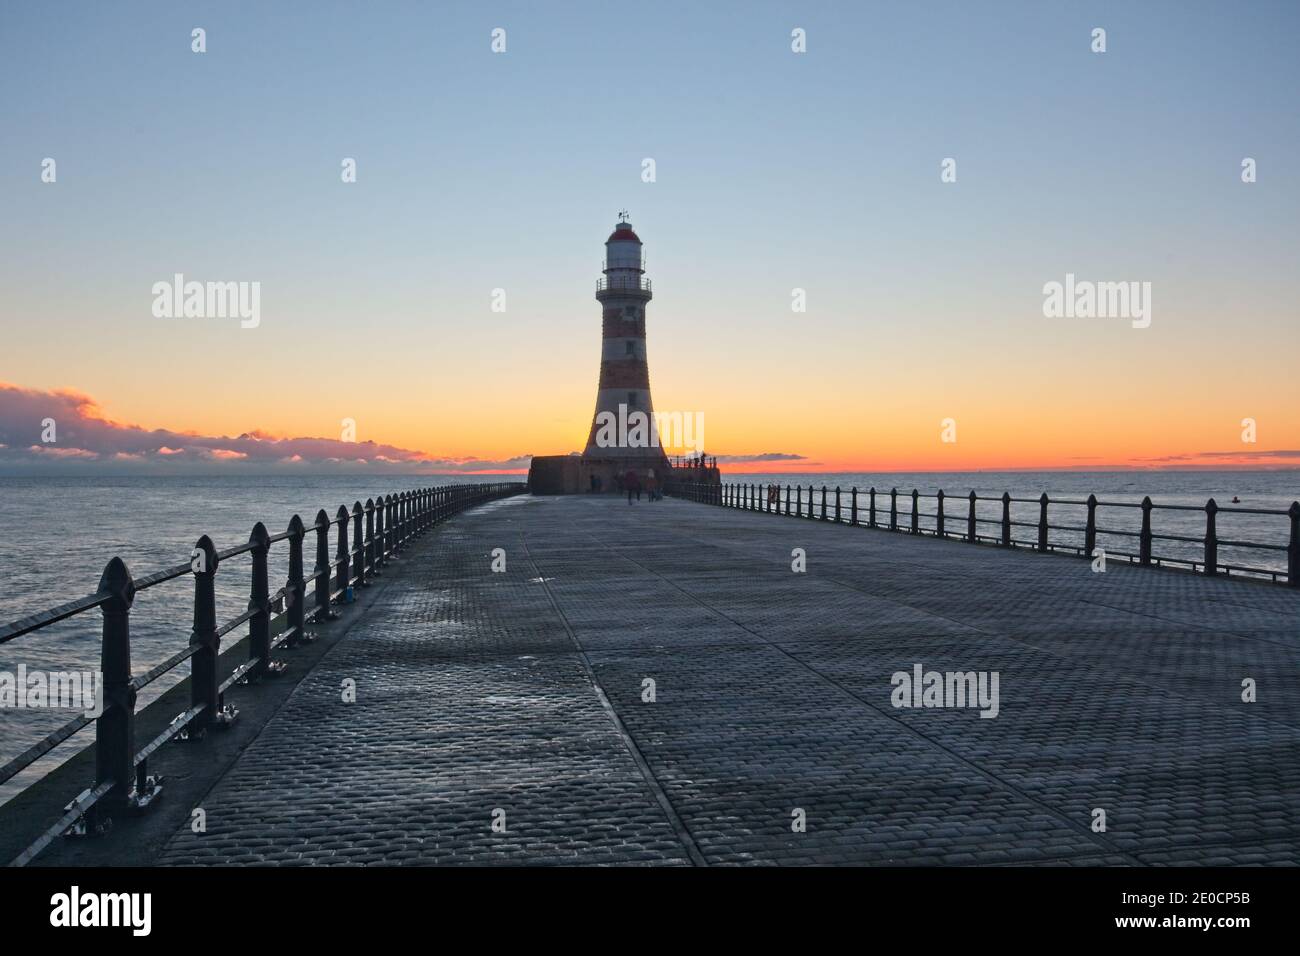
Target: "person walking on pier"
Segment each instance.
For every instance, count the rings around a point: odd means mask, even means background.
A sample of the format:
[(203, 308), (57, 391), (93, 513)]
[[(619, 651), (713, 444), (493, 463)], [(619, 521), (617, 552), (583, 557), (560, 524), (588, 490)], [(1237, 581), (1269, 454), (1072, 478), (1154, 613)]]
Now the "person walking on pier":
[(633, 470), (629, 469), (624, 480), (624, 485), (627, 490), (629, 506), (633, 501), (633, 493), (639, 502), (641, 495), (641, 484), (636, 472)]

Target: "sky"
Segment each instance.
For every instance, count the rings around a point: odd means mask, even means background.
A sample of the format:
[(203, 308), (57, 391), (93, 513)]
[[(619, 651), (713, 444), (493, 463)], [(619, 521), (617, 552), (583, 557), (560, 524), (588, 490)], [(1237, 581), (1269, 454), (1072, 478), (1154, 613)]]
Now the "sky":
[[(581, 450), (591, 421), (600, 359), (600, 307), (593, 297), (607, 237), (624, 207), (642, 240), (655, 293), (646, 315), (654, 407), (704, 416), (706, 450), (747, 469), (876, 470), (1300, 465), (1300, 243), (1298, 4), (1292, 2), (704, 3), (386, 3), (63, 3), (0, 5), (0, 469), (113, 467), (282, 467), (325, 463), (467, 471), (525, 469), (528, 456)], [(180, 273), (188, 280), (260, 283), (259, 320), (155, 316), (153, 286)], [(1087, 281), (1151, 283), (1149, 326), (1116, 316), (1046, 317), (1044, 287), (1072, 275)], [(1255, 160), (1256, 182), (1242, 182), (1243, 158)], [(356, 182), (342, 182), (343, 160), (356, 160)], [(942, 182), (943, 160), (955, 159), (956, 182)], [(1093, 29), (1105, 29), (1106, 52), (1093, 52)], [(205, 30), (206, 52), (193, 52), (193, 29)], [(55, 441), (41, 440), (46, 417), (58, 424)], [(46, 158), (55, 159), (55, 182), (41, 181)]]

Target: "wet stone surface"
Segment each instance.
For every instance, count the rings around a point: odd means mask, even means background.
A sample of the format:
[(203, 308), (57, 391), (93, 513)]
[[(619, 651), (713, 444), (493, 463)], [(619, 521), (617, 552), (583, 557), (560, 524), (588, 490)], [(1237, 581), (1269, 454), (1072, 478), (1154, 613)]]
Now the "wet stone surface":
[[(311, 673), (204, 801), (208, 832), (178, 831), (158, 860), (170, 864), (1057, 864), (1300, 864), (1300, 591), (1120, 565), (1095, 575), (1087, 561), (736, 511), (673, 500), (633, 505), (615, 497), (511, 498), (460, 516), (422, 540), (385, 575), (385, 595)], [(893, 674), (921, 671), (998, 673), (997, 717), (982, 718), (978, 707), (894, 707)], [(791, 549), (806, 549), (807, 573), (791, 572)], [(506, 571), (491, 572), (493, 548), (506, 550)], [(1257, 702), (1241, 701), (1245, 677), (1257, 683)], [(356, 702), (342, 700), (347, 680), (355, 681)], [(1097, 810), (1105, 810), (1106, 831), (1092, 829)]]

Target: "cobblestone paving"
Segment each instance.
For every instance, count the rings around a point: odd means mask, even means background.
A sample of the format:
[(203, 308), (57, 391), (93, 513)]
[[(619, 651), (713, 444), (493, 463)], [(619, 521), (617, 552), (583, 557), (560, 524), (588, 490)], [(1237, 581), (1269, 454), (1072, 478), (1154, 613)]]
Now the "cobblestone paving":
[[(1113, 564), (1098, 575), (1083, 561), (670, 501), (632, 505), (614, 497), (510, 498), (459, 517), (426, 539), (383, 579), (383, 599), (322, 662), (206, 799), (207, 833), (178, 832), (162, 856), (165, 863), (278, 863), (1043, 864), (1064, 865), (1300, 863), (1300, 592)], [(894, 708), (891, 674), (923, 670), (999, 672), (999, 713), (988, 720), (975, 708)], [(791, 549), (806, 549), (807, 573), (791, 573)], [(507, 571), (491, 573), (491, 550), (506, 549)], [(1257, 702), (1241, 701), (1243, 678), (1257, 682)], [(340, 699), (343, 680), (356, 680), (357, 702)], [(1106, 832), (1092, 830), (1095, 810), (1105, 810)], [(504, 811), (504, 833), (492, 830), (494, 811)], [(654, 680), (655, 702), (643, 701), (647, 679)]]

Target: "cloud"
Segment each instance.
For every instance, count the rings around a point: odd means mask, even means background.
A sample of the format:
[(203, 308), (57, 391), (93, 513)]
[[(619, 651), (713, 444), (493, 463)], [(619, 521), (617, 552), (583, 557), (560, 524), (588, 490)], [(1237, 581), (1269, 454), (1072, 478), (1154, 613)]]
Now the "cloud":
[(1184, 464), (1236, 462), (1248, 462), (1256, 465), (1263, 464), (1276, 464), (1293, 461), (1300, 461), (1300, 450), (1280, 449), (1268, 450), (1210, 451), (1131, 459), (1135, 461), (1157, 464)]
[[(424, 473), (461, 473), (516, 472), (527, 470), (532, 455), (522, 455), (503, 460), (441, 458), (425, 452), (370, 441), (358, 443), (318, 437), (276, 437), (258, 429), (231, 438), (163, 429), (149, 430), (111, 420), (92, 397), (68, 388), (49, 391), (24, 388), (0, 382), (0, 470), (20, 473), (28, 469), (143, 468), (150, 470), (197, 471), (234, 467), (263, 470), (312, 466), (331, 471), (400, 471)], [(54, 442), (47, 442), (46, 419), (53, 419)]]
[(784, 461), (807, 461), (807, 457), (799, 454), (766, 452), (764, 453), (754, 454), (716, 455), (717, 462), (730, 464), (741, 463)]

